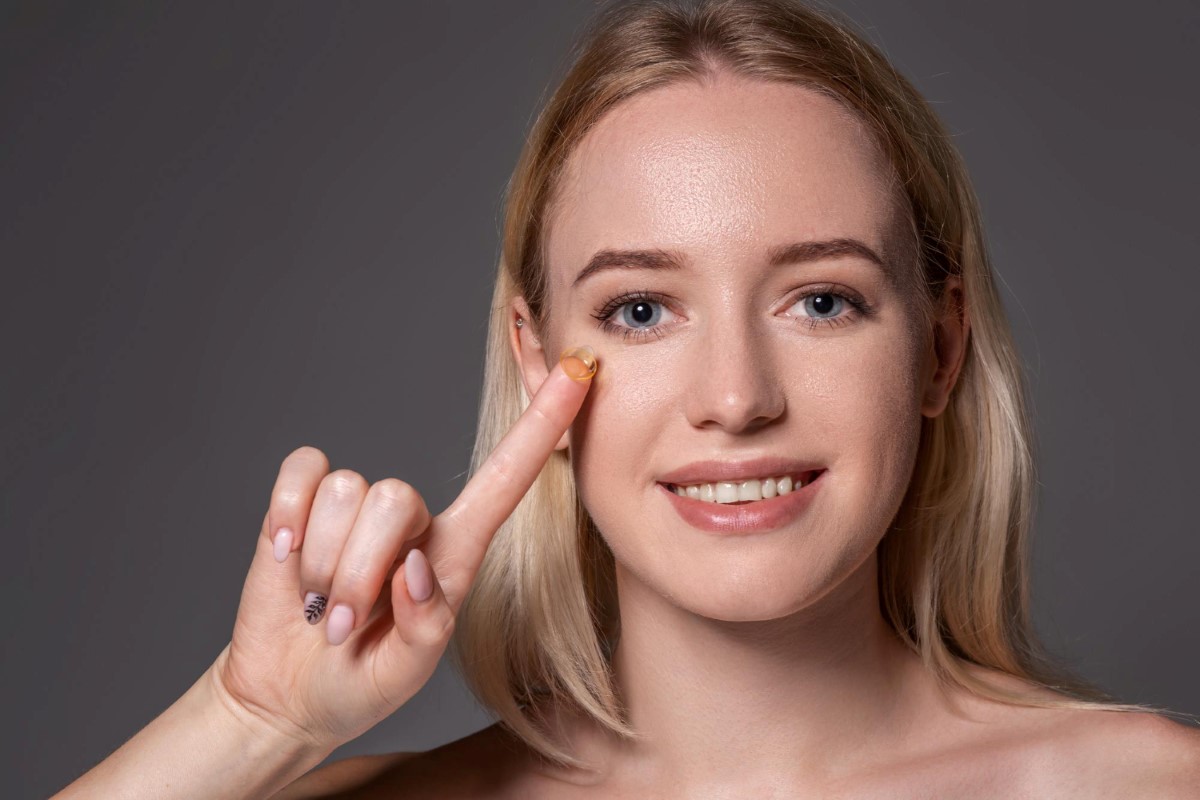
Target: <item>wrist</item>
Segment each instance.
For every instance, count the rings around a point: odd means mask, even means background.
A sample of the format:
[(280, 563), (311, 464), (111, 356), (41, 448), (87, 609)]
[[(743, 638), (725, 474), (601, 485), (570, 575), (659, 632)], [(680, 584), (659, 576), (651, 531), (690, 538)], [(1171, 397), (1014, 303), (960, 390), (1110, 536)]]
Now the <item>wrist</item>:
[(253, 744), (254, 749), (268, 750), (276, 754), (316, 764), (332, 753), (336, 746), (328, 744), (313, 736), (311, 731), (257, 709), (236, 697), (230, 692), (222, 678), (222, 666), (229, 653), (227, 646), (192, 689), (197, 692), (200, 702), (209, 709), (214, 724), (234, 740), (244, 740)]
[(271, 797), (321, 763), (336, 748), (323, 745), (299, 727), (257, 712), (235, 698), (220, 680), (220, 668), (227, 650), (177, 701), (110, 756), (55, 796), (56, 800), (79, 797), (115, 797), (169, 800), (203, 797), (243, 800)]

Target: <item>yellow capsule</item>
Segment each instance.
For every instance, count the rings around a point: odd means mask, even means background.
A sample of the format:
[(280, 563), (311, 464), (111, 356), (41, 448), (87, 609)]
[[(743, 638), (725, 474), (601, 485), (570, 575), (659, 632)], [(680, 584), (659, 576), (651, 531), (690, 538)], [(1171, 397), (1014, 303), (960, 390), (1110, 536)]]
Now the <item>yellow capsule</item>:
[(583, 346), (567, 348), (560, 357), (560, 361), (566, 374), (573, 379), (581, 382), (589, 380), (595, 375), (598, 365), (594, 350), (589, 346)]

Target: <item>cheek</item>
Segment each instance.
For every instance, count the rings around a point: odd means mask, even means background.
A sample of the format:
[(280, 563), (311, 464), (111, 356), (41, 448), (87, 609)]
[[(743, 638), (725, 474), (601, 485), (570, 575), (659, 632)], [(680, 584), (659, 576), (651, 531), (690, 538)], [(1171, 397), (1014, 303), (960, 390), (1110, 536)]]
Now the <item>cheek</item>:
[[(776, 377), (786, 398), (788, 419), (776, 421), (786, 429), (783, 438), (795, 441), (794, 454), (828, 460), (844, 475), (862, 481), (874, 480), (878, 489), (888, 483), (901, 484), (885, 495), (903, 494), (920, 434), (920, 395), (918, 354), (914, 344), (892, 330), (879, 336), (824, 342), (810, 349), (790, 368), (786, 358), (775, 359)], [(572, 456), (585, 502), (591, 492), (602, 503), (619, 488), (624, 495), (638, 487), (651, 488), (657, 472), (677, 465), (681, 455), (702, 450), (706, 436), (690, 429), (686, 419), (688, 375), (681, 373), (691, 361), (671, 346), (607, 347), (594, 345), (602, 366), (571, 430)]]
[[(735, 619), (764, 619), (791, 612), (813, 601), (847, 576), (878, 542), (902, 500), (910, 478), (920, 430), (918, 365), (911, 345), (890, 326), (876, 335), (817, 343), (800, 351), (789, 343), (788, 356), (767, 360), (787, 403), (785, 416), (775, 421), (777, 427), (735, 442), (717, 431), (696, 431), (687, 420), (690, 392), (704, 388), (688, 371), (690, 360), (666, 346), (596, 349), (603, 366), (572, 429), (572, 463), (581, 497), (618, 561), (659, 593), (708, 617)], [(825, 460), (831, 466), (831, 479), (804, 523), (805, 535), (769, 536), (724, 546), (721, 542), (687, 531), (675, 515), (654, 499), (656, 474), (704, 450), (712, 435), (732, 446), (762, 443), (767, 449)]]
[(678, 360), (649, 347), (607, 348), (594, 346), (601, 366), (572, 429), (572, 455), (586, 502), (589, 490), (620, 487), (625, 495), (638, 480), (649, 487), (657, 469), (662, 468), (662, 436), (669, 418), (680, 413), (677, 397), (679, 379), (672, 370), (678, 369)]
[(884, 527), (899, 507), (909, 483), (918, 448), (921, 428), (919, 358), (913, 343), (898, 336), (873, 343), (872, 347), (856, 348), (853, 358), (841, 359), (809, 374), (810, 395), (823, 398), (810, 404), (814, 414), (820, 414), (819, 425), (807, 430), (821, 439), (819, 452), (831, 454), (838, 483), (843, 483), (844, 501), (850, 502), (849, 514), (883, 533)]

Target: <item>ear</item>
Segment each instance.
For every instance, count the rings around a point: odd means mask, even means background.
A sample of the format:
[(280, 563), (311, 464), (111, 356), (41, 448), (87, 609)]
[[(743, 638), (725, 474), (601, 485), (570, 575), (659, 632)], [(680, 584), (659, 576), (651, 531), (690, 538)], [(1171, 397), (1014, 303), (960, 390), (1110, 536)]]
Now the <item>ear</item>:
[(943, 291), (941, 304), (935, 325), (930, 362), (932, 373), (927, 380), (922, 405), (922, 415), (933, 418), (942, 413), (949, 401), (949, 397), (956, 383), (966, 356), (970, 323), (960, 276), (951, 276), (946, 279)]
[[(534, 328), (528, 306), (523, 297), (517, 296), (512, 302), (507, 312), (510, 345), (527, 395), (531, 398), (535, 395), (547, 377), (551, 367), (547, 365), (544, 346)], [(568, 428), (555, 447), (556, 451), (568, 448), (570, 432)], [(522, 326), (518, 327), (516, 323), (518, 318), (523, 320)]]

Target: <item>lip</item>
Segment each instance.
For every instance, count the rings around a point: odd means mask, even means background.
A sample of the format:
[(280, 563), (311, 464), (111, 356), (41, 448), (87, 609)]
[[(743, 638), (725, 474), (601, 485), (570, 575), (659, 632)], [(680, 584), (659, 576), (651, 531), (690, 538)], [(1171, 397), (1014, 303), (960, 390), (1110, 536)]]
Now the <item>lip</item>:
[(818, 490), (825, 484), (823, 479), (827, 471), (823, 468), (814, 480), (789, 494), (742, 505), (721, 504), (678, 495), (664, 483), (657, 483), (659, 489), (682, 519), (693, 527), (710, 532), (729, 535), (745, 534), (775, 530), (791, 522), (808, 508)]
[(712, 460), (691, 463), (657, 478), (660, 483), (678, 485), (713, 483), (721, 481), (732, 482), (789, 475), (795, 477), (801, 473), (826, 468), (822, 464), (783, 457), (764, 457), (748, 460)]

